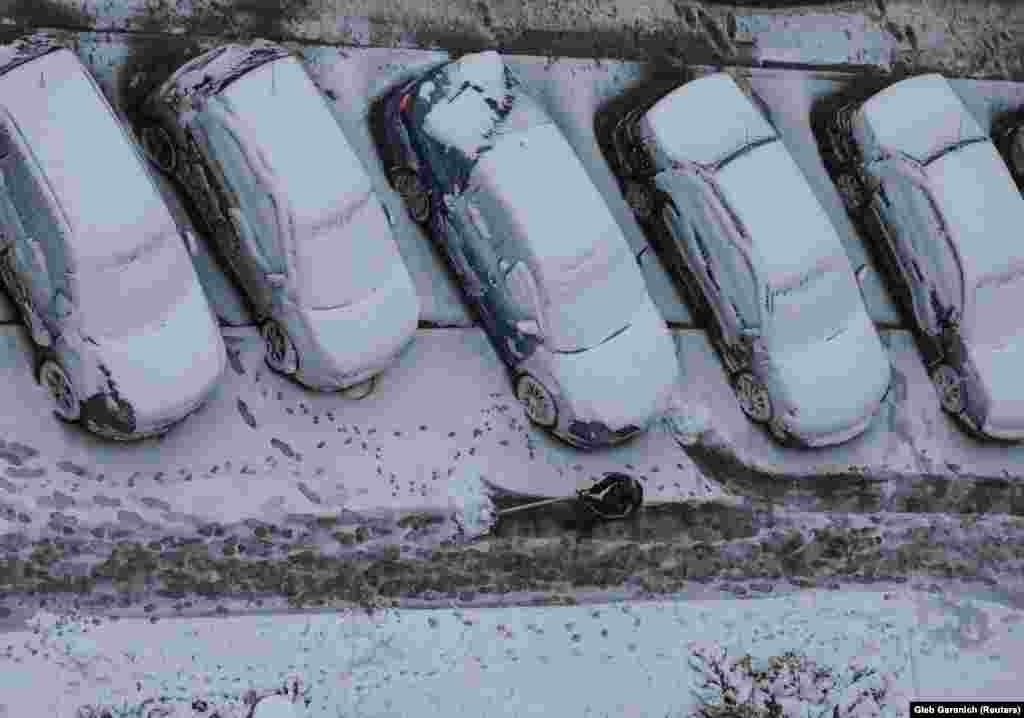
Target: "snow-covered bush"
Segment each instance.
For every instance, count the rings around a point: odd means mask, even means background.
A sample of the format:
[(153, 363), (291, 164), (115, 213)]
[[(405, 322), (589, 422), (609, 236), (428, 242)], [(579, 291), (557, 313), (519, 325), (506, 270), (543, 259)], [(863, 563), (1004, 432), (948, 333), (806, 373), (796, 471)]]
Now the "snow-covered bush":
[(690, 667), (699, 675), (700, 687), (693, 693), (700, 705), (690, 718), (865, 718), (886, 715), (886, 701), (891, 692), (893, 676), (880, 674), (875, 669), (851, 663), (847, 675), (839, 676), (832, 668), (819, 666), (815, 661), (792, 651), (764, 660), (748, 654), (730, 661), (727, 650), (719, 646), (708, 648), (691, 645)]

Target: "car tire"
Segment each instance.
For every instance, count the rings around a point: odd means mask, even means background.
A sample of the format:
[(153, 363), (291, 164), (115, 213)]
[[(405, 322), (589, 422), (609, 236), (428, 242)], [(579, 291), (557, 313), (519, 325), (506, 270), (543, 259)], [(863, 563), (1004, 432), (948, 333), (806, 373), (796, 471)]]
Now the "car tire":
[(25, 324), (34, 343), (40, 347), (49, 347), (52, 343), (51, 335), (32, 305), (27, 291), (21, 281), (14, 272), (11, 266), (11, 253), (7, 251), (0, 262), (0, 272), (4, 286), (8, 289), (12, 299), (22, 315)]
[(650, 187), (640, 182), (633, 180), (627, 180), (624, 186), (623, 192), (626, 202), (637, 219), (641, 221), (647, 221), (653, 215), (654, 209), (654, 197)]
[(738, 402), (743, 413), (754, 422), (766, 424), (771, 421), (773, 414), (772, 406), (767, 387), (750, 372), (740, 372), (733, 381), (733, 386)]
[(261, 334), (263, 338), (265, 347), (265, 360), (268, 366), (274, 371), (284, 375), (292, 375), (298, 370), (298, 358), (297, 351), (287, 332), (281, 323), (273, 319), (268, 319), (261, 326)]
[(959, 415), (966, 406), (966, 393), (962, 377), (954, 368), (947, 364), (941, 364), (931, 372), (932, 382), (937, 391), (942, 409), (952, 415)]
[(64, 421), (73, 422), (78, 421), (81, 415), (81, 401), (76, 389), (66, 372), (57, 361), (48, 358), (42, 364), (39, 370), (39, 379), (53, 405), (54, 413)]
[(522, 405), (529, 420), (542, 428), (549, 429), (557, 425), (558, 411), (554, 398), (544, 385), (530, 374), (522, 374), (516, 382), (516, 396)]
[(142, 127), (140, 131), (140, 137), (142, 146), (147, 158), (163, 172), (172, 176), (177, 166), (177, 152), (169, 133), (163, 128), (154, 124), (149, 124)]
[(848, 212), (856, 216), (863, 208), (865, 204), (865, 194), (862, 186), (855, 176), (850, 172), (844, 172), (837, 175), (835, 179), (835, 186), (840, 197)]
[(407, 168), (399, 168), (391, 172), (390, 177), (391, 184), (397, 193), (401, 196), (410, 217), (418, 224), (426, 223), (430, 215), (430, 200), (429, 195), (419, 176), (414, 170)]

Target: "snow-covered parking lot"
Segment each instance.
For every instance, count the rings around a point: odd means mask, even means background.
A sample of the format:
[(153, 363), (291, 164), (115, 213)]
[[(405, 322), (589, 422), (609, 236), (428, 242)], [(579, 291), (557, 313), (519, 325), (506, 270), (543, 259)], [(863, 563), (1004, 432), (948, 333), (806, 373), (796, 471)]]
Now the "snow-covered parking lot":
[[(173, 490), (173, 513), (193, 515), (192, 505), (214, 516), (225, 503), (237, 519), (271, 499), (251, 489), (247, 502), (206, 502), (194, 496), (216, 494), (215, 484), (281, 464), (294, 485), (276, 487), (295, 513), (334, 510), (447, 511), (452, 500), (445, 482), (458, 471), (517, 494), (567, 495), (609, 469), (640, 474), (650, 501), (669, 501), (715, 495), (686, 451), (717, 454), (768, 476), (800, 478), (851, 473), (880, 479), (921, 476), (1015, 479), (1024, 460), (1024, 447), (980, 443), (964, 435), (941, 411), (918, 354), (820, 162), (808, 121), (810, 104), (856, 80), (840, 73), (745, 70), (843, 239), (871, 315), (881, 329), (896, 371), (894, 389), (867, 433), (843, 446), (809, 451), (783, 448), (743, 417), (718, 360), (627, 209), (593, 136), (593, 112), (607, 101), (647, 81), (649, 68), (639, 63), (514, 57), (508, 62), (560, 124), (614, 212), (640, 262), (652, 296), (675, 332), (683, 374), (675, 413), (646, 436), (620, 447), (585, 454), (559, 443), (527, 424), (497, 357), (471, 319), (448, 270), (430, 241), (408, 220), (396, 195), (388, 189), (366, 120), (367, 104), (395, 83), (445, 59), (445, 53), (409, 50), (305, 48), (302, 52), (396, 218), (400, 248), (412, 272), (423, 306), (420, 337), (395, 368), (382, 376), (372, 397), (361, 401), (310, 393), (265, 371), (256, 335), (237, 293), (209, 255), (202, 252), (196, 262), (213, 305), (228, 328), (233, 366), (212, 405), (164, 439), (127, 447), (104, 445), (54, 422), (29, 378), (29, 356), (9, 305), (4, 306), (8, 387), (20, 410), (4, 414), (4, 441), (39, 451), (10, 461), (4, 487), (16, 503), (20, 494), (39, 491), (38, 471), (48, 471), (53, 490), (69, 493), (58, 477), (75, 475), (41, 467), (70, 461), (114, 487), (128, 480), (153, 483), (150, 499), (165, 500), (155, 486), (176, 485), (189, 475), (208, 489)], [(78, 50), (116, 104), (123, 104), (122, 89), (149, 82), (123, 61), (128, 49), (119, 36), (78, 35)], [(955, 80), (954, 86), (984, 127), (992, 113), (1024, 103), (1024, 90), (1014, 83)]]
[[(0, 632), (0, 717), (71, 714), (87, 705), (134, 708), (161, 697), (191, 709), (196, 696), (238, 708), (247, 689), (266, 691), (298, 676), (311, 702), (298, 702), (296, 715), (690, 715), (697, 675), (687, 663), (691, 641), (715, 643), (762, 658), (792, 649), (843, 672), (852, 657), (891, 679), (891, 714), (906, 714), (908, 697), (1019, 701), (1024, 447), (976, 443), (943, 416), (918, 354), (824, 172), (807, 121), (811, 101), (856, 80), (842, 73), (752, 70), (752, 81), (839, 231), (897, 372), (894, 390), (868, 433), (845, 446), (815, 451), (780, 448), (742, 416), (719, 363), (624, 204), (592, 135), (593, 110), (646, 79), (652, 69), (636, 63), (515, 57), (509, 62), (565, 130), (638, 255), (653, 298), (672, 325), (684, 374), (674, 415), (631, 444), (592, 453), (577, 452), (528, 425), (488, 339), (472, 322), (445, 265), (387, 188), (365, 121), (367, 103), (397, 81), (447, 58), (441, 52), (306, 46), (300, 48), (391, 211), (424, 308), (416, 341), (366, 398), (307, 392), (266, 369), (260, 340), (237, 294), (206, 251), (195, 260), (222, 324), (231, 364), (211, 403), (163, 439), (127, 445), (107, 442), (56, 422), (32, 376), (29, 344), (5, 298), (0, 298), (0, 382), (6, 388), (0, 420)], [(523, 514), (483, 541), (447, 543), (456, 531), (483, 531), (492, 517), (479, 480), (514, 493), (565, 496), (610, 469), (640, 476), (650, 505), (638, 521), (609, 524), (586, 539), (568, 534), (555, 513)], [(67, 36), (118, 107), (148, 83), (137, 60), (147, 37), (82, 33)], [(992, 111), (1024, 104), (1024, 88), (1016, 84), (954, 80), (953, 86), (985, 127)], [(404, 597), (404, 608), (375, 613), (272, 614), (288, 605), (338, 607), (366, 592), (378, 607)], [(671, 594), (673, 601), (592, 605), (620, 587), (626, 599)], [(213, 40), (183, 37), (179, 44), (202, 50)], [(721, 599), (730, 596), (776, 596), (758, 602)], [(89, 613), (127, 614), (116, 623)], [(937, 575), (963, 579), (942, 589)]]

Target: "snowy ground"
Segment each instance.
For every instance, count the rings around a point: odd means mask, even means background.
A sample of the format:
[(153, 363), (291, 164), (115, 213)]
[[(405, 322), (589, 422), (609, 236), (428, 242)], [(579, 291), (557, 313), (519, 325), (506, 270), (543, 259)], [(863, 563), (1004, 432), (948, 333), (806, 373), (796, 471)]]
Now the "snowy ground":
[(372, 46), (477, 49), (498, 47), (511, 52), (581, 57), (599, 56), (638, 59), (672, 58), (688, 62), (842, 64), (941, 69), (951, 75), (1021, 79), (1023, 71), (1024, 18), (1019, 3), (969, 0), (846, 0), (816, 3), (745, 3), (746, 7), (714, 0), (571, 0), (555, 3), (526, 0), (434, 2), (419, 0), (283, 0), (270, 4), (239, 0), (117, 0), (37, 0), (11, 3), (6, 22), (12, 26), (44, 26), (117, 32), (155, 32), (186, 37), (262, 36), (314, 43)]
[[(794, 650), (843, 676), (854, 666), (876, 669), (889, 691), (884, 715), (908, 715), (908, 700), (1020, 700), (1019, 666), (1024, 654), (1024, 612), (974, 598), (902, 588), (843, 593), (816, 591), (754, 601), (701, 600), (595, 604), (555, 608), (509, 607), (497, 609), (393, 610), (369, 616), (361, 613), (238, 616), (187, 620), (101, 619), (41, 612), (26, 629), (0, 635), (0, 717), (71, 716), (82, 706), (137, 707), (152, 699), (165, 699), (179, 718), (196, 715), (189, 708), (198, 697), (213, 707), (235, 706), (249, 689), (261, 694), (300, 680), (293, 716), (468, 716), (515, 715), (602, 716), (685, 716), (693, 709), (700, 676), (689, 663), (695, 649), (763, 659)], [(824, 706), (849, 704), (854, 696), (837, 691)]]
[[(237, 704), (245, 689), (268, 690), (299, 674), (312, 701), (296, 715), (684, 715), (691, 708), (688, 642), (716, 640), (763, 657), (795, 648), (838, 668), (857, 655), (888, 670), (898, 681), (894, 708), (906, 714), (906, 696), (1020, 700), (1022, 562), (1020, 486), (1024, 448), (976, 444), (943, 417), (910, 338), (869, 266), (859, 273), (870, 312), (883, 331), (898, 373), (896, 389), (869, 434), (841, 449), (807, 452), (781, 450), (742, 417), (702, 332), (696, 329), (652, 251), (640, 257), (651, 294), (675, 328), (684, 370), (679, 416), (632, 444), (592, 455), (573, 451), (527, 426), (496, 356), (469, 316), (440, 257), (407, 219), (385, 184), (364, 121), (367, 100), (415, 70), (446, 59), (441, 51), (301, 48), (400, 225), (399, 241), (424, 303), (424, 322), (416, 343), (366, 400), (311, 394), (269, 373), (242, 303), (208, 254), (196, 260), (224, 324), (233, 363), (213, 403), (164, 440), (113, 446), (55, 423), (31, 379), (29, 350), (16, 324), (0, 327), (0, 367), (10, 409), (0, 415), (0, 592), (0, 716), (69, 715), (82, 704), (138, 705), (148, 697), (203, 697)], [(825, 11), (735, 13), (701, 4), (676, 3), (681, 30), (710, 39), (705, 48), (768, 60), (962, 66), (963, 72), (1009, 76), (1019, 71), (1016, 15), (993, 4), (948, 2), (925, 14), (893, 2), (855, 4), (826, 18)], [(634, 63), (520, 57), (513, 64), (566, 131), (639, 255), (646, 243), (621, 198), (592, 137), (591, 111), (605, 100), (643, 81), (651, 69)], [(471, 530), (486, 512), (477, 478), (523, 494), (566, 494), (611, 468), (641, 475), (652, 506), (638, 521), (599, 528), (589, 542), (569, 540), (557, 510), (500, 523), (495, 537), (463, 546), (446, 543), (456, 526), (434, 518), (454, 515)], [(123, 108), (150, 80), (142, 71), (162, 58), (165, 71), (214, 41), (218, 21), (208, 3), (196, 1), (183, 14), (187, 35), (81, 34), (78, 48), (110, 96)], [(866, 262), (864, 249), (823, 172), (805, 120), (812, 99), (852, 81), (846, 74), (760, 70), (752, 78), (840, 232), (855, 269)], [(283, 597), (353, 599), (368, 586), (376, 599), (414, 595), (425, 608), (451, 600), (498, 603), (572, 601), (627, 585), (625, 598), (678, 592), (675, 603), (386, 611), (379, 614), (219, 615), (287, 606)], [(171, 21), (161, 2), (20, 3), (11, 18), (54, 8), (63, 27), (165, 31)], [(283, 13), (264, 35), (363, 43), (401, 33), (402, 25), (341, 18), (340, 3), (324, 0), (320, 16)], [(1024, 102), (1024, 90), (1010, 83), (957, 81), (954, 86), (985, 126), (990, 111)], [(649, 27), (664, 17), (665, 4), (618, 0), (574, 18), (580, 48), (600, 41), (605, 14), (627, 6)], [(916, 575), (964, 577), (941, 595), (854, 584)], [(416, 7), (390, 3), (436, 33), (481, 9)], [(495, 35), (511, 24), (546, 26), (558, 20), (536, 10), (482, 22)], [(100, 613), (132, 615), (119, 621), (74, 616), (94, 598)], [(779, 499), (769, 511), (748, 505), (737, 494)], [(723, 596), (782, 594), (755, 605)], [(990, 513), (986, 518), (899, 512)], [(842, 591), (801, 591), (817, 584)], [(2, 297), (0, 317), (14, 319)], [(256, 16), (238, 12), (239, 27)]]
[[(768, 476), (864, 475), (879, 478), (919, 475), (1008, 479), (1023, 474), (1024, 447), (982, 444), (968, 438), (942, 413), (910, 337), (901, 324), (821, 164), (808, 123), (810, 103), (853, 82), (849, 75), (775, 70), (749, 71), (787, 143), (841, 233), (873, 318), (882, 328), (897, 372), (895, 388), (868, 433), (844, 446), (814, 451), (781, 448), (743, 416), (703, 332), (693, 327), (689, 313), (627, 208), (593, 137), (593, 112), (608, 100), (645, 82), (649, 68), (639, 63), (518, 57), (510, 61), (533, 94), (542, 100), (568, 135), (615, 214), (640, 261), (653, 297), (676, 331), (683, 371), (677, 415), (632, 444), (590, 454), (569, 449), (526, 425), (503, 370), (483, 336), (474, 328), (448, 270), (431, 244), (403, 213), (396, 195), (387, 188), (366, 122), (366, 105), (394, 83), (445, 58), (443, 53), (407, 50), (303, 48), (319, 85), (334, 99), (335, 112), (399, 221), (399, 242), (423, 301), (423, 325), (451, 328), (422, 331), (420, 340), (396, 369), (382, 377), (374, 396), (362, 402), (308, 393), (263, 371), (253, 332), (242, 328), (230, 342), (246, 373), (231, 372), (212, 406), (163, 441), (129, 448), (107, 446), (58, 427), (43, 409), (26, 373), (27, 354), (8, 339), (7, 371), (33, 416), (8, 415), (5, 440), (39, 447), (41, 461), (73, 461), (118, 482), (121, 474), (199, 477), (220, 464), (218, 481), (229, 481), (233, 471), (265, 469), (280, 461), (294, 480), (321, 498), (320, 511), (343, 505), (353, 510), (437, 510), (449, 501), (442, 477), (465, 471), (512, 492), (540, 495), (567, 495), (604, 470), (625, 469), (642, 475), (651, 501), (706, 496), (698, 469), (680, 447), (714, 452)], [(119, 36), (82, 35), (78, 47), (107, 92), (123, 106), (123, 87), (148, 83), (125, 61), (130, 49)], [(992, 113), (1024, 102), (1024, 90), (1017, 84), (960, 80), (954, 85), (984, 126)], [(196, 260), (205, 285), (225, 324), (248, 325), (244, 303), (207, 251)], [(251, 505), (235, 504), (233, 511), (254, 510), (269, 497), (254, 491)], [(339, 432), (375, 432), (358, 441)], [(325, 420), (328, 409), (335, 414), (339, 427)], [(273, 439), (294, 449), (274, 448)], [(173, 510), (190, 514), (185, 504)]]

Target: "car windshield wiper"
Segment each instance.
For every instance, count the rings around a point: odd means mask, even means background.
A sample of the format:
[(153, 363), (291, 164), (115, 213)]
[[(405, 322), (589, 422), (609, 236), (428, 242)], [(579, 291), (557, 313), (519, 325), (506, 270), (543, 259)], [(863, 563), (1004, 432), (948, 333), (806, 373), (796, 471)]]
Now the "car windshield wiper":
[(718, 171), (722, 169), (731, 162), (755, 149), (778, 140), (778, 137), (764, 137), (744, 145), (731, 152), (722, 159), (717, 161), (714, 165), (714, 170)]
[(968, 145), (986, 141), (990, 138), (984, 136), (960, 140), (945, 146), (925, 159), (922, 164), (926, 166), (946, 155), (956, 151)]
[(579, 354), (593, 349), (610, 341), (624, 332), (632, 325), (627, 323), (626, 325), (615, 331), (607, 337), (599, 342), (591, 346), (572, 350), (554, 350), (554, 353), (561, 354)]

